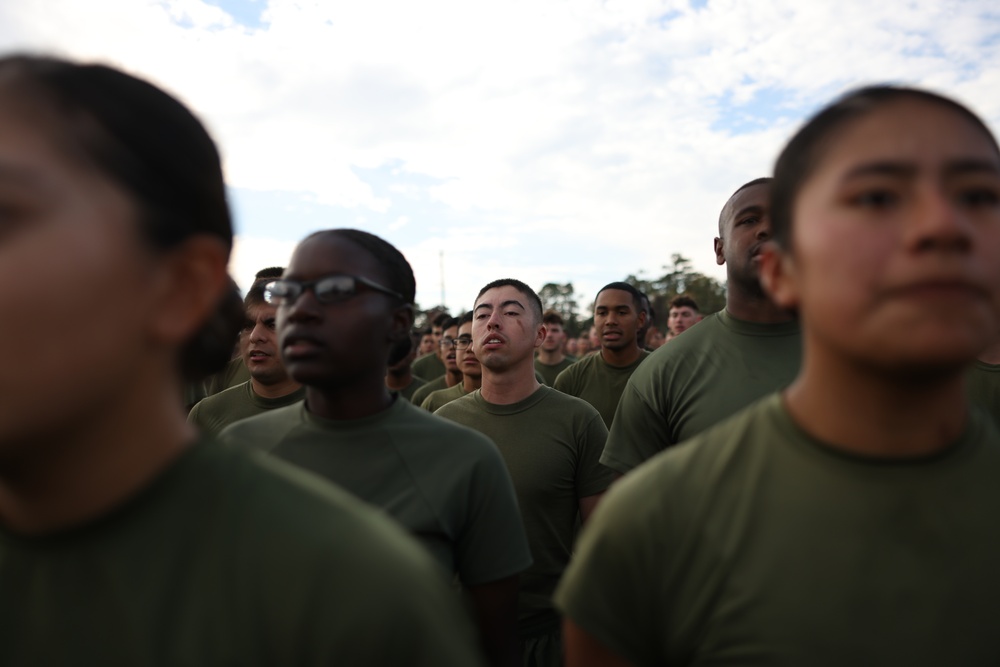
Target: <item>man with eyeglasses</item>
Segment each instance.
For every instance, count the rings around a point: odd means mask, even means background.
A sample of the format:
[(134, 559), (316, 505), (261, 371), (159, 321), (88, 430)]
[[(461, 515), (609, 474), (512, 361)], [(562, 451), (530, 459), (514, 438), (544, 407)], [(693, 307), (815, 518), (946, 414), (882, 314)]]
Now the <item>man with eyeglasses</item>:
[(472, 313), (468, 312), (458, 319), (459, 325), (456, 337), (453, 342), (457, 367), (462, 375), (462, 381), (450, 388), (433, 391), (419, 406), (432, 413), (444, 405), (481, 387), (482, 379), (482, 368), (472, 348)]
[(305, 395), (305, 389), (288, 374), (279, 354), (275, 329), (275, 307), (265, 301), (265, 287), (272, 279), (256, 279), (245, 297), (246, 321), (240, 334), (239, 344), (241, 359), (250, 376), (249, 380), (203, 399), (194, 406), (188, 416), (188, 421), (196, 425), (204, 433), (214, 435), (229, 425), (243, 419), (301, 401)]
[(484, 435), (439, 418), (390, 393), (384, 382), (390, 350), (412, 327), (415, 286), (412, 270), (400, 251), (378, 237), (358, 230), (337, 229), (310, 235), (296, 248), (283, 278), (268, 285), (268, 298), (275, 304), (279, 346), (290, 375), (306, 386), (306, 401), (235, 423), (220, 434), (221, 441), (240, 447), (262, 450), (320, 475), (393, 516), (425, 546), (449, 574), (456, 574), (467, 592), (486, 656), (493, 665), (515, 665), (517, 653), (516, 615), (519, 574), (532, 562), (509, 474), (496, 446)]
[(458, 333), (458, 319), (449, 317), (442, 322), (442, 335), (439, 341), (437, 355), (444, 369), (444, 374), (428, 380), (425, 385), (415, 391), (411, 399), (412, 403), (420, 407), (430, 394), (437, 391), (454, 387), (462, 383), (462, 372), (458, 367), (455, 343)]

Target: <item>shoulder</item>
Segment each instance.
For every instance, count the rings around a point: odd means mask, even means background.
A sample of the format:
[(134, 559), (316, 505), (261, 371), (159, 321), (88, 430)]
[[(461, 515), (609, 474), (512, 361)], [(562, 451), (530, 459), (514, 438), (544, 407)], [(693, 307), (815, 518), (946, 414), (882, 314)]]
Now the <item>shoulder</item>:
[(222, 443), (259, 449), (268, 449), (275, 445), (279, 439), (289, 431), (302, 423), (305, 408), (303, 402), (298, 402), (291, 405), (275, 409), (235, 422), (221, 431), (218, 438)]

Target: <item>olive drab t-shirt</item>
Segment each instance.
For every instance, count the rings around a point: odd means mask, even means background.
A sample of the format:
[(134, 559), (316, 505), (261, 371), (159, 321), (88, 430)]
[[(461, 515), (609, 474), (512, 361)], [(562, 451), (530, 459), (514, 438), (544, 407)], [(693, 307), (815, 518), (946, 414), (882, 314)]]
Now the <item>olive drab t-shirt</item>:
[(542, 363), (538, 358), (535, 359), (534, 366), (536, 372), (536, 376), (540, 376), (543, 383), (548, 386), (554, 386), (556, 378), (562, 371), (573, 365), (576, 361), (575, 357), (566, 356), (560, 363), (551, 365)]
[(761, 324), (739, 320), (722, 311), (706, 318), (652, 353), (633, 373), (621, 397), (601, 462), (619, 472), (625, 473), (669, 446), (683, 441), (715, 425), (763, 396), (786, 387), (797, 376), (801, 359), (801, 338), (798, 321), (776, 324)]
[(412, 402), (412, 399), (416, 391), (428, 383), (423, 378), (413, 375), (410, 384), (405, 388), (396, 392), (400, 396), (406, 400)]
[(305, 396), (305, 388), (301, 387), (292, 393), (278, 398), (269, 398), (261, 397), (253, 391), (251, 383), (248, 381), (240, 385), (226, 389), (202, 400), (194, 406), (188, 416), (188, 421), (198, 426), (201, 431), (210, 435), (218, 434), (228, 425), (237, 421), (303, 400)]
[(27, 538), (0, 530), (0, 665), (98, 665), (108, 667), (147, 665), (413, 665), (462, 667), (480, 662), (472, 625), (432, 559), (390, 520), (324, 481), (279, 462), (206, 442), (192, 446), (137, 495), (101, 518), (58, 534)]
[(793, 421), (776, 393), (688, 442), (660, 454), (615, 485), (584, 530), (576, 558), (556, 595), (561, 610), (594, 638), (635, 665), (735, 664), (742, 665), (1000, 665), (996, 626), (1000, 613), (1000, 538), (1000, 433), (986, 416), (974, 410), (959, 440), (935, 456), (902, 460), (868, 458), (843, 452), (811, 437)]
[(427, 382), (413, 393), (410, 400), (413, 405), (420, 406), (423, 402), (431, 393), (448, 388), (445, 374)]
[(632, 364), (622, 367), (613, 366), (605, 362), (600, 352), (590, 355), (559, 374), (553, 385), (555, 389), (584, 400), (596, 408), (601, 415), (606, 425), (610, 429), (621, 395), (624, 390), (629, 378), (650, 353), (642, 349), (638, 359)]
[(1000, 430), (1000, 366), (977, 361), (967, 375), (967, 382), (970, 398), (973, 404), (985, 411), (994, 421)]
[(445, 389), (438, 390), (433, 392), (421, 403), (420, 407), (425, 410), (432, 413), (444, 405), (468, 393), (464, 388), (464, 383), (460, 383), (452, 387)]
[(577, 523), (580, 498), (602, 493), (611, 482), (611, 471), (597, 462), (608, 431), (593, 406), (543, 385), (527, 399), (511, 405), (497, 405), (486, 402), (478, 390), (443, 406), (435, 414), (480, 431), (496, 443), (511, 474), (535, 564), (522, 574), (519, 601), (519, 631), (526, 636), (557, 626), (559, 620), (550, 597), (570, 558)]
[(456, 572), (466, 586), (488, 583), (518, 574), (531, 563), (531, 555), (519, 516), (511, 480), (496, 446), (480, 433), (436, 417), (399, 398), (385, 411), (357, 420), (327, 420), (310, 413), (302, 403), (276, 410), (233, 424), (219, 436), (223, 442), (237, 447), (259, 449), (324, 477), (363, 500), (384, 509), (424, 545), (447, 572)]
[(411, 370), (414, 374), (429, 380), (437, 378), (447, 372), (444, 364), (436, 353), (428, 353), (416, 359), (411, 365)]

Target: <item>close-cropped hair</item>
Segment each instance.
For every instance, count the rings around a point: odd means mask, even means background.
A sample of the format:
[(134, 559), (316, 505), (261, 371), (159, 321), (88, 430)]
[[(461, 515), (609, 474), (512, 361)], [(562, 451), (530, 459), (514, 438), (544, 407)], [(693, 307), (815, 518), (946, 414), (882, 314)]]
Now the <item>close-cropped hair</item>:
[(673, 297), (669, 303), (669, 309), (689, 307), (696, 312), (700, 312), (699, 308), (695, 300), (690, 296), (686, 294), (680, 294)]
[(564, 319), (559, 312), (552, 309), (548, 309), (543, 313), (542, 320), (543, 324), (549, 325), (556, 324), (560, 326), (564, 326)]
[(442, 324), (453, 317), (447, 312), (442, 312), (435, 316), (431, 324), (435, 327), (439, 327), (444, 328)]
[(632, 296), (634, 306), (637, 312), (646, 312), (643, 303), (643, 295), (638, 289), (628, 283), (619, 281), (607, 284), (598, 291), (598, 295), (607, 290), (619, 290), (627, 292)]
[(459, 322), (458, 318), (452, 317), (450, 315), (442, 321), (440, 326), (443, 332), (444, 331), (450, 328), (459, 326)]
[[(0, 58), (0, 87), (19, 110), (47, 129), (66, 154), (99, 172), (122, 189), (134, 205), (139, 234), (153, 250), (166, 252), (195, 235), (210, 235), (220, 240), (228, 250), (232, 245), (232, 225), (218, 149), (200, 121), (177, 99), (150, 83), (105, 65), (80, 63), (44, 56), (12, 55)], [(179, 356), (180, 371), (185, 380), (197, 380), (224, 367), (243, 323), (244, 313), (239, 290), (228, 290), (213, 315), (184, 346)]]
[(275, 267), (269, 267), (259, 270), (255, 275), (255, 280), (266, 279), (275, 280), (281, 278), (286, 268), (284, 267), (273, 266)]
[(748, 188), (759, 185), (769, 184), (773, 184), (773, 177), (759, 177), (745, 183), (738, 187), (730, 196), (720, 211), (718, 223), (720, 236), (724, 236), (725, 219), (725, 215), (728, 208), (729, 204), (736, 195), (742, 191)]
[(473, 311), (467, 311), (457, 318), (458, 326), (460, 326), (467, 323), (471, 323), (473, 319)]
[(846, 127), (853, 121), (861, 118), (887, 104), (906, 99), (919, 100), (939, 105), (956, 112), (982, 131), (996, 153), (1000, 154), (996, 139), (985, 124), (976, 114), (956, 101), (933, 92), (914, 88), (881, 85), (862, 88), (849, 92), (815, 114), (789, 141), (775, 162), (770, 211), (772, 240), (780, 247), (790, 249), (792, 235), (794, 202), (806, 181), (811, 177), (827, 150)]
[(476, 298), (476, 302), (487, 290), (508, 286), (514, 288), (528, 298), (528, 299), (535, 323), (542, 323), (542, 315), (543, 307), (540, 298), (536, 292), (526, 284), (519, 280), (510, 278), (505, 278), (491, 281), (481, 289)]
[(377, 260), (388, 280), (386, 287), (401, 295), (406, 303), (413, 304), (415, 300), (415, 279), (412, 268), (400, 251), (387, 241), (371, 233), (356, 229), (344, 228), (331, 229), (319, 231), (309, 235), (307, 239), (315, 237), (328, 235), (341, 237), (362, 248)]

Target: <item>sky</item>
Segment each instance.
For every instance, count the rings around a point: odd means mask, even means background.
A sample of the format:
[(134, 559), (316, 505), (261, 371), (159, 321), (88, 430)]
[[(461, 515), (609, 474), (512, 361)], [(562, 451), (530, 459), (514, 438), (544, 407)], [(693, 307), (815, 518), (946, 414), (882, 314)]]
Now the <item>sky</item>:
[(675, 252), (690, 259), (695, 270), (725, 280), (711, 250), (720, 209), (738, 185), (768, 173), (785, 140), (813, 113), (838, 95), (860, 85), (891, 82), (926, 87), (960, 100), (982, 116), (995, 133), (1000, 127), (1000, 6), (994, 0), (912, 1), (808, 0), (568, 1), (382, 0), (0, 0), (0, 50), (41, 52), (112, 64), (164, 87), (194, 109), (220, 145), (237, 233), (230, 271), (245, 290), (259, 268), (286, 264), (297, 241), (320, 228), (355, 227), (377, 234), (400, 248), (415, 270), (419, 306), (447, 305), (455, 315), (470, 308), (480, 287), (495, 278), (516, 277), (538, 289), (548, 282), (572, 283), (585, 306), (605, 283), (629, 276), (659, 277)]

